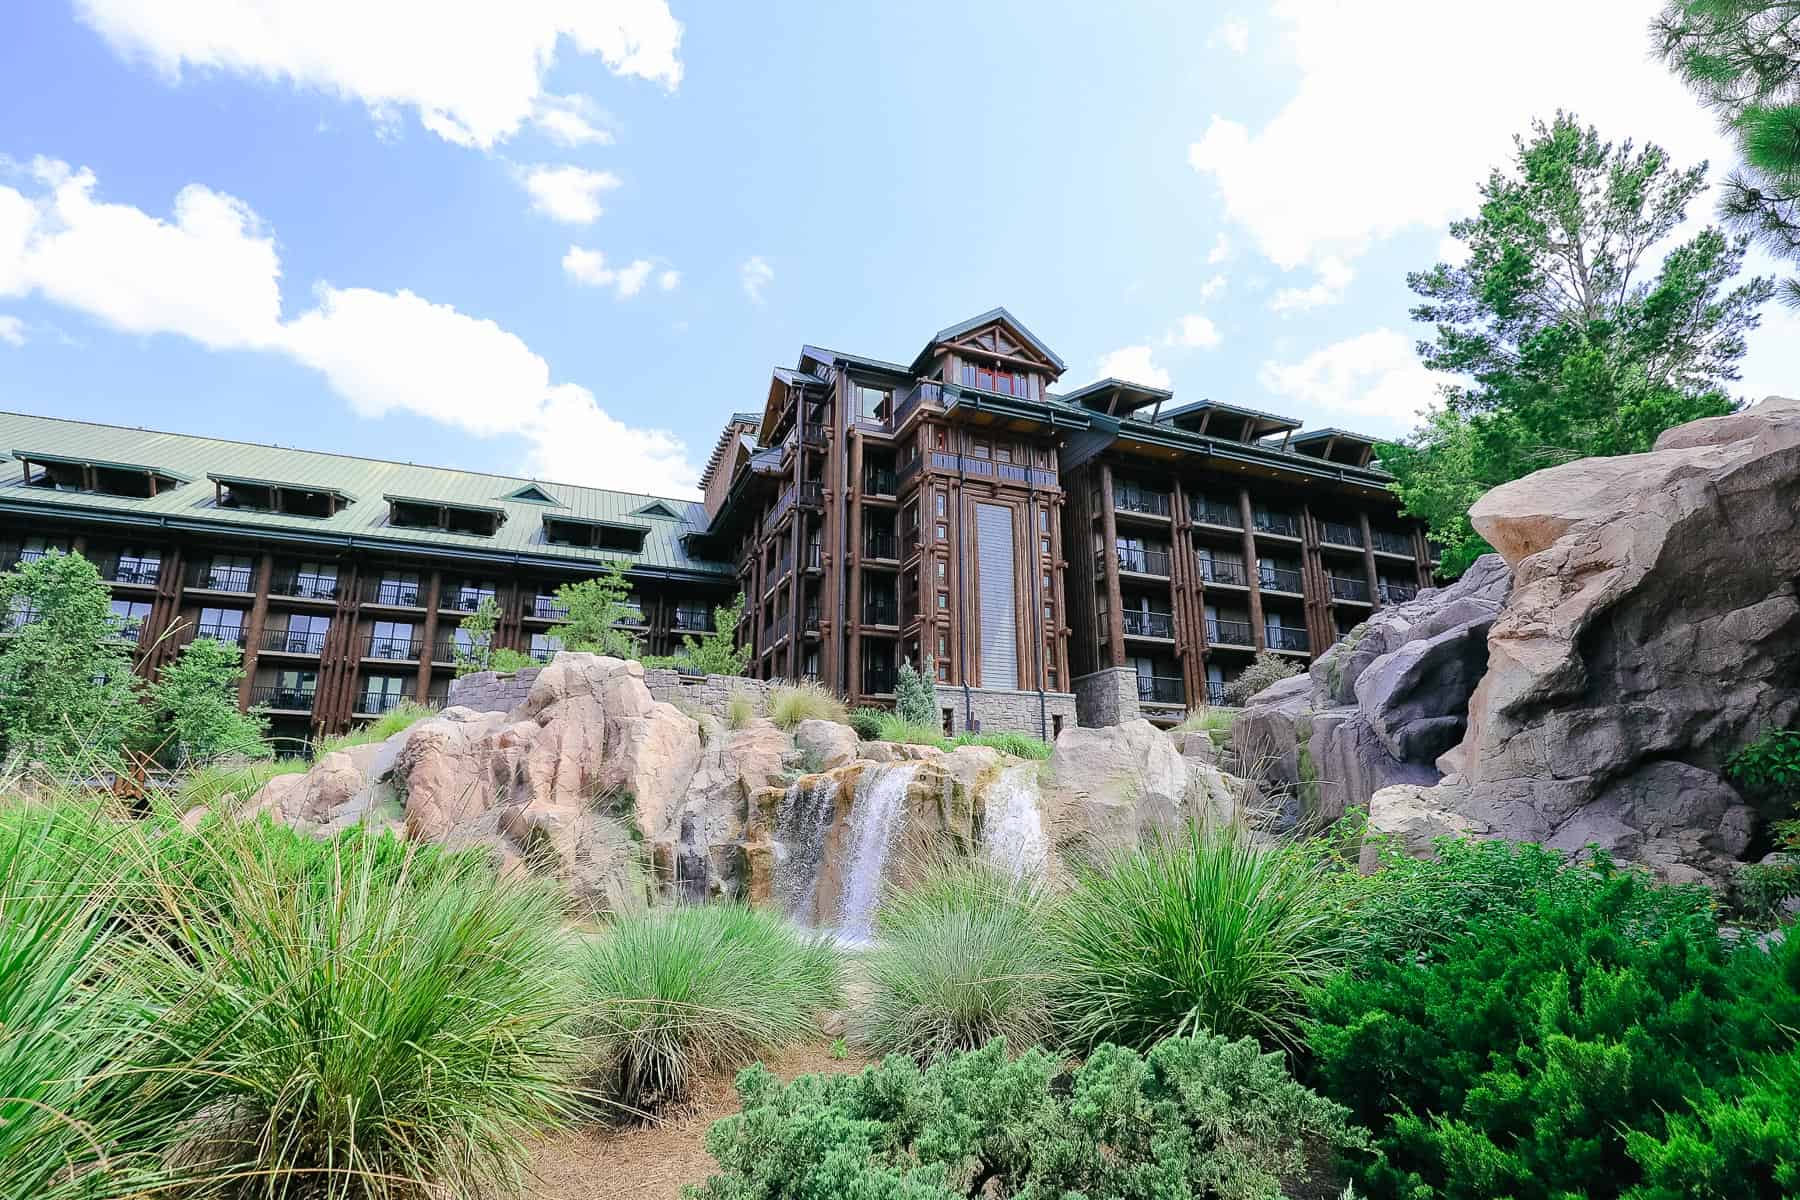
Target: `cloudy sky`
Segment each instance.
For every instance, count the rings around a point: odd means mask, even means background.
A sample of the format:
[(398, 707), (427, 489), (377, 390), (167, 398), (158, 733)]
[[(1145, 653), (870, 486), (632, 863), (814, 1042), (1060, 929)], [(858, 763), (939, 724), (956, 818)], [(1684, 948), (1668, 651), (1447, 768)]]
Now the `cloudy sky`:
[[(936, 328), (1003, 303), (1071, 363), (1066, 388), (1108, 373), (1376, 434), (1404, 432), (1434, 388), (1415, 361), (1404, 274), (1439, 257), (1448, 221), (1470, 209), (1478, 182), (1531, 120), (1567, 106), (1611, 136), (1660, 141), (1682, 161), (1730, 159), (1710, 120), (1648, 54), (1652, 0), (1369, 0), (1093, 5), (1032, 0), (953, 3), (613, 0), (49, 0), (10, 8), (0, 42), (0, 408), (678, 494), (690, 491), (725, 412), (761, 406), (771, 366), (790, 365), (804, 342), (906, 361)], [(1772, 309), (1745, 365), (1744, 395), (1800, 390), (1800, 318)]]

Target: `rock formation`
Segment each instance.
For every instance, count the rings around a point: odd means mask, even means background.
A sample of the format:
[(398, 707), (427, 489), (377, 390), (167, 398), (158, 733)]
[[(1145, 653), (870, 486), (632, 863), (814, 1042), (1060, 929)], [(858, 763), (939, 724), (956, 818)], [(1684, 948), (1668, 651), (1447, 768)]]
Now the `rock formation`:
[(1788, 726), (1800, 708), (1800, 402), (1775, 397), (1742, 413), (1690, 423), (1664, 433), (1650, 454), (1581, 460), (1493, 489), (1471, 509), (1473, 523), (1514, 568), (1513, 592), (1487, 636), (1488, 667), (1470, 702), (1467, 733), (1439, 759), (1445, 777), (1437, 787), (1377, 794), (1370, 813), (1373, 827), (1423, 830), (1439, 825), (1544, 843), (1574, 852), (1591, 843), (1673, 879), (1721, 883), (1753, 845), (1760, 821), (1721, 774), (1724, 760), (1770, 725)]
[(1431, 785), (1441, 777), (1435, 759), (1460, 739), (1466, 726), (1468, 702), (1486, 666), (1486, 636), (1508, 594), (1512, 574), (1497, 554), (1479, 558), (1459, 580), (1444, 589), (1426, 589), (1410, 602), (1383, 608), (1316, 659), (1307, 673), (1279, 682), (1255, 696), (1233, 723), (1232, 742), (1238, 770), (1266, 784), (1277, 805), (1271, 820), (1277, 829), (1316, 828), (1336, 820), (1349, 808), (1366, 806), (1378, 790), (1396, 784)]

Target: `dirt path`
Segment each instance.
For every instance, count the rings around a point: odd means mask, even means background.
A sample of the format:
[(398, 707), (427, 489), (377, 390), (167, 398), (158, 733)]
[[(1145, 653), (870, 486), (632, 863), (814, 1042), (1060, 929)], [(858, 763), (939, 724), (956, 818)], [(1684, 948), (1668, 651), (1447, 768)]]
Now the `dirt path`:
[[(595, 1125), (546, 1139), (535, 1150), (532, 1163), (537, 1177), (527, 1182), (526, 1194), (544, 1200), (678, 1200), (683, 1183), (702, 1183), (715, 1168), (702, 1143), (709, 1123), (738, 1109), (733, 1083), (736, 1071), (704, 1079), (689, 1107), (654, 1126), (623, 1129)], [(853, 1052), (843, 1060), (831, 1058), (829, 1041), (792, 1048), (764, 1061), (783, 1080), (810, 1073), (841, 1073), (861, 1070), (869, 1061)]]

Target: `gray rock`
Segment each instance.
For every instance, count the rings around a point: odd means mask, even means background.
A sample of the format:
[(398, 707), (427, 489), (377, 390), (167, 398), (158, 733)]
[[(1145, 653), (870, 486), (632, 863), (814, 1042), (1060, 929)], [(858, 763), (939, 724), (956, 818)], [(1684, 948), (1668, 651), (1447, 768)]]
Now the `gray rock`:
[(1388, 752), (1399, 761), (1429, 765), (1460, 740), (1466, 724), (1467, 703), (1486, 668), (1487, 650), (1486, 635), (1494, 617), (1490, 613), (1432, 636), (1410, 641), (1369, 664), (1356, 680), (1357, 705), (1367, 714)]

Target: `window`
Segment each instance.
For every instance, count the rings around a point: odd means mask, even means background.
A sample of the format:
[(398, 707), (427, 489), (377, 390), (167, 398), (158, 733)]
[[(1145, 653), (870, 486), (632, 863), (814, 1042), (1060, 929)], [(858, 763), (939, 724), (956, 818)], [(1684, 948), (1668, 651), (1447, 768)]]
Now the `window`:
[(1040, 537), (1040, 552), (1042, 556), (1049, 557), (1052, 552), (1050, 539), (1047, 537)]
[(948, 660), (940, 659), (935, 663), (936, 677), (940, 682), (949, 682), (950, 677)]
[(209, 607), (201, 609), (195, 632), (196, 638), (210, 638), (234, 644), (242, 645), (245, 611), (237, 609)]
[(947, 500), (945, 494), (941, 492), (935, 492), (933, 495), (934, 515), (940, 517), (945, 517), (947, 510)]
[(376, 587), (371, 600), (375, 603), (398, 606), (416, 607), (422, 605), (420, 578), (417, 572), (385, 572)]
[(947, 449), (947, 439), (946, 430), (939, 428), (934, 431), (934, 444), (936, 449), (941, 451)]
[(453, 594), (453, 606), (459, 610), (474, 612), (484, 600), (494, 600), (496, 596), (496, 585), (490, 581), (472, 581), (460, 585)]
[(151, 605), (148, 601), (115, 600), (110, 601), (112, 617), (119, 636), (128, 640), (136, 641), (142, 630), (143, 623), (149, 616)]
[(379, 714), (384, 713), (397, 706), (406, 699), (415, 682), (404, 675), (372, 675), (365, 682), (359, 708), (361, 712)]
[(1042, 577), (1043, 591), (1046, 596), (1050, 595), (1053, 590), (1052, 578), (1049, 572), (1045, 572)]
[(937, 609), (941, 612), (947, 612), (949, 609), (948, 593), (941, 591), (937, 593)]
[(160, 551), (156, 549), (141, 549), (134, 547), (127, 547), (120, 552), (113, 575), (114, 581), (122, 583), (151, 584), (157, 582), (160, 572)]
[(418, 649), (414, 641), (415, 626), (408, 622), (378, 621), (374, 624), (368, 648), (368, 657), (387, 659), (405, 659), (417, 657)]
[(1049, 509), (1040, 507), (1038, 515), (1040, 532), (1049, 533)]
[(201, 586), (214, 590), (249, 592), (252, 587), (252, 561), (250, 556), (221, 556), (212, 558)]
[(935, 564), (936, 577), (940, 581), (947, 581), (947, 563), (942, 560), (938, 560)]
[(549, 662), (562, 647), (561, 640), (553, 634), (541, 632), (531, 634), (529, 652), (534, 661)]
[(308, 561), (300, 563), (295, 577), (296, 595), (311, 597), (328, 598), (336, 596), (337, 568), (335, 564)]
[(889, 393), (884, 390), (859, 385), (856, 389), (856, 401), (858, 414), (862, 419), (874, 421), (885, 421), (888, 411)]
[(949, 642), (947, 634), (939, 634), (937, 640), (937, 654), (940, 662), (947, 660), (949, 653)]
[(994, 457), (997, 462), (1004, 463), (1010, 463), (1014, 460), (1010, 443), (995, 443), (994, 452)]
[(273, 631), (265, 640), (264, 649), (301, 654), (318, 654), (322, 652), (324, 641), (330, 625), (330, 617), (314, 614), (293, 614), (289, 616), (286, 631)]
[(936, 540), (939, 542), (947, 542), (948, 536), (947, 525), (942, 522), (938, 522), (935, 527)]
[(963, 381), (966, 386), (1027, 398), (1030, 394), (1030, 374), (1004, 368), (991, 367), (987, 364), (963, 362)]
[(970, 446), (972, 456), (977, 459), (984, 460), (990, 459), (992, 455), (990, 444), (986, 439), (972, 439)]

